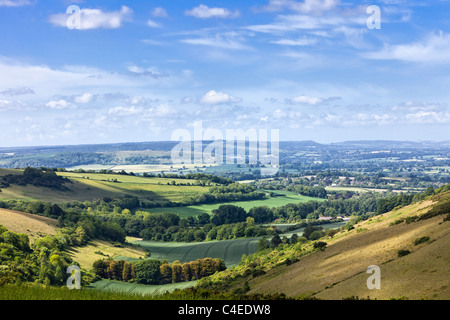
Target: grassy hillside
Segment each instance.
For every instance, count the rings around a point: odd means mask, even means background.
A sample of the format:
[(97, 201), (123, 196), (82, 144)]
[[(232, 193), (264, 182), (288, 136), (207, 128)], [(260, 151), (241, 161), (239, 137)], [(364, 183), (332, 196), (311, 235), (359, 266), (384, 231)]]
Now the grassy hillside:
[(55, 235), (57, 231), (57, 221), (53, 219), (41, 216), (15, 211), (8, 210), (0, 208), (0, 224), (7, 228), (7, 229), (17, 233), (22, 233), (27, 235), (32, 243), (35, 239), (47, 235)]
[[(421, 220), (413, 218), (429, 212), (437, 202), (436, 195), (433, 200), (426, 200), (361, 222), (349, 231), (341, 231), (332, 239), (325, 238), (320, 240), (328, 242), (325, 251), (314, 251), (301, 257), (298, 262), (287, 265), (278, 261), (278, 265), (266, 273), (256, 277), (246, 276), (243, 269), (244, 276), (234, 283), (234, 288), (241, 288), (246, 280), (250, 287), (248, 294), (265, 293), (283, 293), (290, 297), (313, 297), (332, 300), (353, 297), (377, 299), (405, 298), (412, 299), (450, 299), (449, 277), (450, 271), (450, 224), (445, 219), (448, 213)], [(367, 290), (366, 282), (370, 275), (365, 272), (370, 265), (379, 265), (381, 272), (381, 289)], [(447, 192), (440, 202), (449, 201), (450, 193)], [(411, 252), (404, 256), (399, 256), (399, 249)], [(422, 243), (414, 244), (419, 239), (427, 240)], [(287, 251), (283, 254), (287, 257), (291, 252)], [(308, 253), (307, 247), (301, 249)], [(282, 259), (282, 255), (278, 254), (278, 259)], [(277, 255), (272, 251), (272, 256)]]
[[(187, 196), (208, 191), (208, 187), (195, 185), (187, 185), (188, 183), (192, 184), (196, 180), (148, 177), (148, 178), (136, 176), (113, 174), (77, 173), (69, 172), (57, 172), (58, 175), (70, 179), (71, 183), (66, 183), (64, 186), (69, 190), (60, 190), (30, 185), (23, 186), (14, 184), (7, 188), (2, 188), (0, 194), (0, 200), (11, 200), (15, 199), (30, 200), (36, 200), (57, 203), (76, 201), (90, 201), (106, 197), (114, 198), (129, 195), (135, 196), (147, 203), (156, 203), (163, 204), (169, 201), (176, 202), (180, 201), (186, 194)], [(21, 170), (0, 169), (0, 177), (9, 174), (22, 174)]]
[(80, 247), (73, 247), (67, 250), (71, 258), (79, 263), (81, 267), (89, 271), (92, 267), (93, 262), (99, 259), (110, 258), (116, 259), (125, 256), (134, 259), (144, 258), (146, 254), (142, 247), (137, 247), (125, 244), (120, 246), (116, 246), (109, 242), (101, 240), (90, 241), (87, 245)]

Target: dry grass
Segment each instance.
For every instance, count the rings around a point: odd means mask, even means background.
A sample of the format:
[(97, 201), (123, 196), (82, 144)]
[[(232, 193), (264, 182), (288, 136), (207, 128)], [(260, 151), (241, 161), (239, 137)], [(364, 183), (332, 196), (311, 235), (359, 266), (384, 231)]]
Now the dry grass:
[[(427, 211), (432, 203), (430, 200), (391, 212), (356, 225), (354, 230), (339, 233), (334, 239), (328, 240), (326, 251), (314, 253), (304, 257), (300, 261), (281, 270), (274, 270), (263, 276), (250, 281), (251, 293), (266, 293), (283, 292), (289, 296), (314, 296), (324, 299), (340, 299), (352, 296), (386, 299), (404, 297), (411, 299), (450, 299), (450, 291), (448, 287), (449, 264), (450, 260), (449, 223), (442, 223), (442, 216), (408, 224), (389, 225), (397, 219), (419, 214)], [(365, 272), (370, 265), (378, 265), (381, 269), (381, 290), (368, 290), (366, 286), (367, 277), (371, 276)], [(431, 240), (415, 247), (413, 240), (428, 235)], [(410, 250), (411, 254), (398, 259), (397, 252), (401, 249)], [(368, 229), (358, 233), (358, 229)], [(280, 276), (273, 276), (276, 271)]]
[(79, 263), (83, 269), (91, 270), (93, 262), (99, 259), (104, 259), (109, 257), (113, 258), (122, 257), (135, 258), (137, 259), (145, 256), (145, 252), (140, 247), (134, 247), (130, 245), (125, 245), (122, 247), (116, 247), (112, 244), (106, 241), (96, 240), (89, 242), (86, 246), (80, 247), (73, 247), (67, 251), (70, 257)]
[(3, 209), (0, 209), (0, 225), (2, 225), (12, 232), (27, 234), (32, 242), (43, 235), (52, 235), (56, 234), (57, 230), (56, 226), (57, 222), (56, 220), (49, 218), (31, 214)]

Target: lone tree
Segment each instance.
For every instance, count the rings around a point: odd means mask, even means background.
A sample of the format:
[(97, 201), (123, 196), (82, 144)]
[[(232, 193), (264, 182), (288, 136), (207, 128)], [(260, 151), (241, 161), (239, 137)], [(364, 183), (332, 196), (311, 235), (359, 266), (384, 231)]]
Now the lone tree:
[(271, 240), (271, 248), (275, 248), (279, 246), (282, 242), (282, 241), (279, 235), (275, 235)]

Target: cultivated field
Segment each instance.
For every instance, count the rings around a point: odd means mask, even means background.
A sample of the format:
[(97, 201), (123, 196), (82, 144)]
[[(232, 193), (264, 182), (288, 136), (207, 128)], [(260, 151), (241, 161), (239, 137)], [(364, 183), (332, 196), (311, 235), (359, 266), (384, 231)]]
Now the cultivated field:
[(231, 267), (237, 265), (241, 260), (242, 255), (244, 254), (248, 255), (256, 251), (257, 245), (259, 238), (247, 238), (243, 239), (238, 239), (218, 241), (209, 241), (193, 243), (162, 242), (152, 241), (138, 241), (134, 243), (152, 252), (150, 258), (161, 260), (166, 260), (170, 263), (178, 259), (181, 263), (192, 261), (206, 257), (215, 258), (220, 258), (224, 260), (227, 267)]
[(175, 284), (153, 285), (145, 285), (141, 284), (131, 283), (109, 280), (102, 280), (91, 284), (88, 287), (88, 289), (93, 289), (101, 291), (108, 291), (126, 293), (132, 294), (149, 295), (162, 294), (166, 292), (171, 292), (176, 289), (180, 289), (180, 290), (191, 287), (195, 285), (196, 281), (173, 283)]
[(217, 209), (220, 205), (227, 204), (235, 205), (243, 208), (247, 211), (254, 207), (263, 206), (267, 206), (271, 208), (283, 206), (291, 203), (295, 203), (311, 201), (325, 201), (322, 199), (309, 197), (300, 195), (296, 193), (285, 191), (278, 191), (278, 190), (274, 192), (278, 194), (283, 194), (286, 196), (274, 197), (268, 198), (263, 200), (243, 201), (227, 202), (229, 203), (211, 204), (197, 205), (182, 207), (169, 207), (155, 208), (146, 210), (153, 213), (160, 212), (172, 212), (178, 214), (182, 218), (190, 216), (196, 216), (200, 214), (205, 213), (211, 214), (212, 210)]

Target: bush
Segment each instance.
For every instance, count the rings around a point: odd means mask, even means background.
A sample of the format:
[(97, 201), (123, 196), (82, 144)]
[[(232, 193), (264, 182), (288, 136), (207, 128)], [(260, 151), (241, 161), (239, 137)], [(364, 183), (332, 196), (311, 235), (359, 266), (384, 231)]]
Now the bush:
[(323, 251), (327, 245), (327, 243), (322, 241), (318, 241), (314, 243), (314, 248)]
[(398, 256), (399, 258), (407, 255), (411, 253), (409, 250), (405, 250), (401, 249), (402, 250), (398, 250)]
[(422, 243), (426, 242), (431, 238), (427, 236), (425, 236), (420, 238), (419, 238), (414, 241), (414, 245), (418, 245)]

